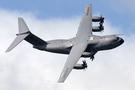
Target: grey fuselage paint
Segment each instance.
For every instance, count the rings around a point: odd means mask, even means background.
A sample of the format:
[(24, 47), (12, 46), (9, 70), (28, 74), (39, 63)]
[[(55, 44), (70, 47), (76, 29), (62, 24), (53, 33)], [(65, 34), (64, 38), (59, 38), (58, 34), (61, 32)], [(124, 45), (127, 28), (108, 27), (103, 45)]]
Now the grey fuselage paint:
[[(117, 47), (121, 45), (124, 41), (123, 39), (115, 35), (99, 36), (93, 35), (89, 35), (87, 41), (88, 45), (85, 51), (82, 55), (82, 57), (92, 57), (90, 56), (98, 52), (99, 51), (105, 50), (109, 50)], [(32, 47), (40, 50), (56, 53), (63, 54), (69, 54), (70, 52), (70, 51), (75, 43), (77, 38), (75, 36), (74, 38), (68, 39), (63, 39), (53, 40), (47, 41), (47, 44), (42, 45), (38, 46), (34, 46)]]

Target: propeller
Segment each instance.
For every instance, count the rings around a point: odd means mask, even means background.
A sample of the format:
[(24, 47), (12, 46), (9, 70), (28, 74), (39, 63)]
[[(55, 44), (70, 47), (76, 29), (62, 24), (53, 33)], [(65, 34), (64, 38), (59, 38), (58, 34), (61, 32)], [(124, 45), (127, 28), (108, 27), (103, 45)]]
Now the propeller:
[(86, 69), (87, 67), (87, 65), (86, 60), (81, 61), (83, 62), (83, 65)]
[(99, 24), (100, 25), (99, 27), (103, 33), (104, 30), (104, 25), (103, 27), (104, 19), (105, 19), (100, 13), (101, 20)]
[(87, 60), (82, 60), (83, 64), (83, 67), (84, 65), (85, 69), (82, 70), (85, 71), (86, 71), (87, 67), (88, 67), (86, 61)]
[(93, 62), (94, 59), (94, 56), (93, 54), (90, 58)]
[(104, 23), (104, 19), (106, 19), (100, 14), (101, 19), (100, 23)]

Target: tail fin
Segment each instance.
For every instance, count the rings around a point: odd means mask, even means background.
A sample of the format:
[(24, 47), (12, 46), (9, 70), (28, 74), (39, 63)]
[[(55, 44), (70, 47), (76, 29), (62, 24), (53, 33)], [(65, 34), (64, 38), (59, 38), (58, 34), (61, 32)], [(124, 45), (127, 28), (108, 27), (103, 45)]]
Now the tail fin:
[(25, 22), (22, 18), (19, 17), (18, 19), (19, 29), (19, 34), (23, 34), (24, 33), (29, 32), (29, 28), (27, 26)]
[(27, 26), (25, 22), (22, 18), (18, 18), (19, 30), (19, 34), (17, 34), (17, 37), (15, 39), (6, 51), (7, 52), (11, 51), (11, 50), (19, 44), (22, 40), (26, 40), (27, 41), (33, 45), (35, 46), (36, 45), (46, 44), (48, 43), (43, 40), (39, 38), (30, 32), (28, 27)]

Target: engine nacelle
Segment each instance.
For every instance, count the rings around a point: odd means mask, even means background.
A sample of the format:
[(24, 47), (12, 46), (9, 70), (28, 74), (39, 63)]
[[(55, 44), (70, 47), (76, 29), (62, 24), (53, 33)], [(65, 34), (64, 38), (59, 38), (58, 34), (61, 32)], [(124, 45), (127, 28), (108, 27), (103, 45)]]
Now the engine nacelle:
[(100, 32), (105, 29), (104, 28), (103, 26), (93, 26), (92, 29), (93, 32)]
[(79, 70), (87, 68), (87, 64), (86, 61), (83, 61), (83, 64), (77, 64), (72, 68), (75, 69)]
[(104, 22), (104, 17), (100, 16), (102, 17), (94, 16), (92, 18), (93, 23), (94, 22)]

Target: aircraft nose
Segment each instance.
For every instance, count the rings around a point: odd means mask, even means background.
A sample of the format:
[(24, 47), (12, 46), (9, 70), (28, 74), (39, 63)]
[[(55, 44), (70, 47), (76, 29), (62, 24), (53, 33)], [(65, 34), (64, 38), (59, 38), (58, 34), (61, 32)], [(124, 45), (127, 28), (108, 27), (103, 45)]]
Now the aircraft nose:
[(121, 37), (120, 39), (120, 44), (123, 44), (124, 42), (124, 41)]

